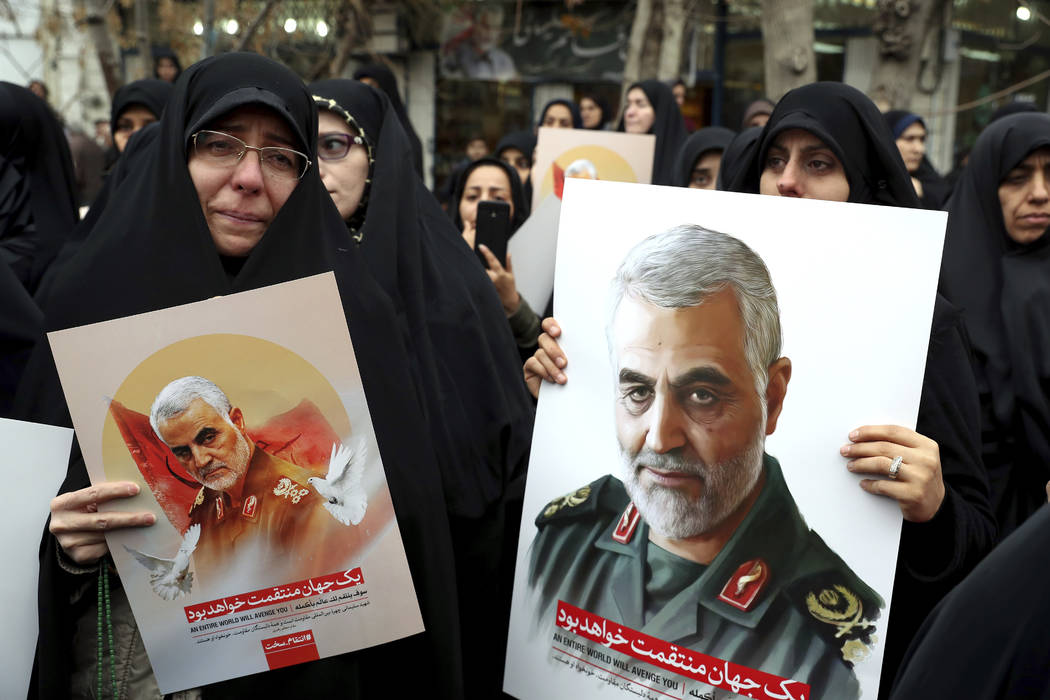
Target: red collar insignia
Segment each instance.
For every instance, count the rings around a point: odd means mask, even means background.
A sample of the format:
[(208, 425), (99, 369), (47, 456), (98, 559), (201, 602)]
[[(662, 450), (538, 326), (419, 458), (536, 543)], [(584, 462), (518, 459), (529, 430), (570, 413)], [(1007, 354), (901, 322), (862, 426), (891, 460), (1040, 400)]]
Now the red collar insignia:
[(722, 601), (745, 612), (750, 609), (768, 581), (769, 577), (769, 567), (762, 559), (755, 559), (746, 562), (739, 567), (726, 583), (718, 597)]
[(246, 498), (242, 507), (241, 516), (250, 520), (254, 520), (257, 515), (258, 498), (253, 494)]
[(614, 540), (622, 544), (628, 544), (633, 537), (641, 518), (642, 517), (632, 501), (622, 514), (612, 535)]

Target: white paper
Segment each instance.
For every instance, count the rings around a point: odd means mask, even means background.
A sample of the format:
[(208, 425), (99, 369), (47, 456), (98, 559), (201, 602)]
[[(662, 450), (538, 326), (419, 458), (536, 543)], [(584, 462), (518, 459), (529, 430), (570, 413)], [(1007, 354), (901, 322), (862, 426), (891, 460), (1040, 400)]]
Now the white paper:
[(72, 429), (5, 419), (0, 419), (0, 444), (4, 445), (5, 458), (9, 468), (21, 475), (17, 480), (17, 488), (0, 512), (0, 531), (10, 534), (5, 543), (10, 555), (6, 559), (7, 574), (0, 578), (0, 598), (9, 602), (9, 631), (0, 647), (0, 698), (22, 698), (27, 697), (38, 631), (38, 589), (40, 540), (50, 511), (49, 502), (56, 494), (66, 474), (73, 435)]
[(508, 241), (508, 247), (518, 292), (538, 315), (542, 314), (553, 292), (554, 284), (558, 226), (561, 208), (561, 200), (553, 196), (545, 199)]

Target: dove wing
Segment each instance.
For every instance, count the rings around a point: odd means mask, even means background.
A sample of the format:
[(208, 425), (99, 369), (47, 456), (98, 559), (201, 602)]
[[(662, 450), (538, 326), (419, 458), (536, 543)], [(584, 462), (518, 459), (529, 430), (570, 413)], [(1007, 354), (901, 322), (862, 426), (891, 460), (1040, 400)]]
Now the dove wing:
[(346, 454), (341, 473), (333, 478), (330, 470), (328, 481), (337, 491), (345, 496), (360, 488), (364, 467), (368, 457), (366, 444), (363, 438), (358, 438), (352, 445), (343, 448)]
[(189, 527), (184, 535), (180, 549), (192, 553), (195, 549), (200, 539), (201, 527), (199, 523)]
[(344, 445), (340, 443), (333, 443), (332, 452), (330, 459), (328, 472), (325, 479), (329, 484), (333, 483), (342, 477), (346, 470), (347, 465), (353, 456), (353, 448), (348, 445)]
[(143, 566), (150, 572), (163, 571), (167, 571), (173, 563), (172, 559), (161, 558), (146, 554), (124, 545), (125, 550), (129, 553)]

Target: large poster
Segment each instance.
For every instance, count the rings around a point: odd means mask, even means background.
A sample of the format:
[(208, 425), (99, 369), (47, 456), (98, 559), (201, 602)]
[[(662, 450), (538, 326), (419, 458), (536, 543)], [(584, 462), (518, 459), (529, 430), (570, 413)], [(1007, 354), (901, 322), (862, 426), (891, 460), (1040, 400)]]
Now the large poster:
[(129, 479), (142, 485), (138, 497), (113, 502), (112, 508), (156, 513), (155, 526), (107, 533), (107, 542), (143, 638), (161, 691), (165, 693), (355, 650), (420, 632), (423, 626), (334, 277), (329, 273), (254, 291), (48, 334), (92, 483)]
[(569, 10), (561, 2), (541, 4), (526, 3), (515, 6), (502, 3), (457, 4), (446, 14), (442, 34), (440, 67), (443, 77), (489, 80), (602, 80), (619, 82), (622, 77), (634, 8), (632, 4), (579, 4)]
[(876, 696), (902, 520), (896, 502), (864, 492), (840, 451), (854, 429), (869, 425), (915, 426), (945, 224), (944, 213), (663, 187), (577, 181), (567, 184), (560, 223), (555, 308), (568, 361), (566, 385), (544, 385), (540, 395), (517, 563), (504, 689), (519, 698), (740, 698), (841, 700)]
[(655, 136), (648, 134), (629, 134), (617, 132), (541, 127), (538, 131), (536, 154), (531, 176), (533, 184), (532, 214), (508, 242), (508, 249), (514, 261), (514, 271), (519, 291), (533, 309), (539, 312), (546, 308), (553, 289), (555, 256), (558, 236), (558, 221), (566, 180), (583, 179), (637, 183), (651, 183), (655, 143)]
[(17, 488), (0, 513), (0, 531), (12, 534), (5, 543), (7, 574), (0, 579), (0, 598), (8, 603), (6, 623), (8, 631), (0, 645), (0, 698), (24, 698), (28, 693), (38, 627), (38, 588), (40, 535), (43, 531), (49, 514), (49, 502), (56, 494), (66, 474), (73, 431), (67, 428), (6, 419), (0, 419), (0, 445), (4, 446), (5, 459), (16, 479)]

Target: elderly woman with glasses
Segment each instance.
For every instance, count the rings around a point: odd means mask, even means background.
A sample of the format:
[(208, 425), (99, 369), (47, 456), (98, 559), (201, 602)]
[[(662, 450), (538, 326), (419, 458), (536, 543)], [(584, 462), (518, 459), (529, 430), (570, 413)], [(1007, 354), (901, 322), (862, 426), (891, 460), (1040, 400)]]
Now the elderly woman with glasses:
[[(179, 698), (380, 697), (406, 657), (414, 659), (420, 673), (407, 681), (413, 693), (450, 699), (463, 696), (451, 532), (438, 456), (423, 405), (434, 379), (434, 352), (421, 336), (423, 296), (411, 273), (419, 257), (407, 246), (391, 246), (380, 266), (353, 245), (317, 171), (317, 107), (303, 82), (287, 68), (255, 54), (231, 53), (203, 60), (183, 72), (160, 121), (131, 138), (124, 160), (126, 169), (82, 245), (38, 298), (48, 330), (68, 328), (176, 306), (327, 272), (334, 273), (346, 318), (426, 632), (377, 647), (181, 692)], [(41, 544), (38, 651), (29, 695), (36, 698), (161, 697), (120, 578), (113, 575), (105, 535), (114, 529), (154, 526), (155, 515), (138, 507), (139, 486), (129, 481), (90, 483), (81, 451), (75, 442), (66, 478), (51, 506), (50, 524)], [(72, 423), (47, 342), (39, 342), (27, 367), (15, 408), (20, 419), (59, 425)], [(262, 386), (272, 380), (265, 367), (257, 367)], [(407, 290), (394, 299), (397, 282)], [(385, 285), (389, 270), (396, 284)]]

